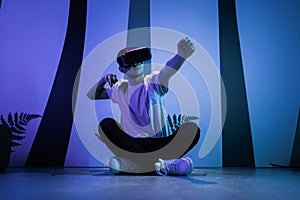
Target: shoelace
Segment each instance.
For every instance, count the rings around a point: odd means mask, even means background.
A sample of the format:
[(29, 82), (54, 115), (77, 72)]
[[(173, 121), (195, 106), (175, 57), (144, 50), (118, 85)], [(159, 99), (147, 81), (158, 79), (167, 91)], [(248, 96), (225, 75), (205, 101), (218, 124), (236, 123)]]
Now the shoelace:
[(156, 163), (156, 173), (159, 175), (163, 176), (167, 176), (168, 172), (168, 171), (165, 164), (164, 160), (161, 159), (160, 158), (158, 163)]
[(169, 168), (172, 167), (174, 167), (173, 171), (177, 169), (174, 168), (176, 168), (176, 164), (171, 163), (167, 163), (167, 162), (161, 159), (159, 159), (159, 162), (157, 166), (156, 167), (156, 173), (159, 175), (163, 176), (167, 176), (170, 170)]

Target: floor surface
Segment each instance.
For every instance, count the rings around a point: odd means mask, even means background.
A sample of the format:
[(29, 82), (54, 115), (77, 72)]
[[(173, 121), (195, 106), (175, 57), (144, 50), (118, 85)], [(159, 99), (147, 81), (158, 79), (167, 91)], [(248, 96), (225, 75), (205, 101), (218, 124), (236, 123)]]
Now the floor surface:
[(67, 200), (117, 199), (126, 199), (130, 200), (137, 199), (148, 199), (155, 200), (159, 199), (172, 200), (180, 199), (217, 200), (256, 200), (260, 199), (273, 200), (283, 199), (288, 200), (300, 200), (300, 170), (284, 168), (258, 168), (254, 169), (226, 168), (195, 169), (191, 175), (185, 177), (175, 176), (152, 176), (130, 175), (118, 176), (112, 175), (107, 168), (64, 168), (60, 169), (48, 168), (9, 168), (4, 173), (0, 173), (0, 200), (7, 200), (35, 199), (44, 200), (58, 200), (62, 199)]

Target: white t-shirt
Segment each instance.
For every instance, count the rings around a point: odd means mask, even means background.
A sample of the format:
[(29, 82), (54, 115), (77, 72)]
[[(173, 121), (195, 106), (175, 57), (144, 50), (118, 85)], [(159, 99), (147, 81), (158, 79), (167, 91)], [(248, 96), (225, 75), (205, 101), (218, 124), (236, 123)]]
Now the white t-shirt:
[(128, 80), (121, 79), (111, 87), (106, 90), (108, 95), (113, 102), (118, 104), (121, 112), (121, 124), (124, 131), (128, 134), (133, 137), (150, 137), (154, 136), (159, 133), (164, 129), (164, 134), (169, 135), (170, 130), (166, 122), (166, 116), (164, 100), (164, 96), (167, 92), (168, 88), (163, 86), (159, 83), (158, 76), (159, 72), (156, 71), (144, 77), (144, 81), (132, 86), (128, 82)]

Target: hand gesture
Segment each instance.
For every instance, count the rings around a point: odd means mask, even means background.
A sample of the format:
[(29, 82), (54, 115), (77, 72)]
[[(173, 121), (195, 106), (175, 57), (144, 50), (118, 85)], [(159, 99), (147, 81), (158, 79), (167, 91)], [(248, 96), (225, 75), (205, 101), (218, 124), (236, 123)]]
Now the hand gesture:
[(178, 51), (178, 55), (179, 55), (185, 59), (191, 56), (195, 50), (195, 48), (193, 44), (190, 40), (189, 38), (185, 38), (185, 39), (180, 40), (177, 45)]
[(107, 84), (108, 82), (111, 88), (115, 82), (116, 84), (117, 80), (118, 82), (116, 74), (109, 74), (105, 75), (105, 81)]

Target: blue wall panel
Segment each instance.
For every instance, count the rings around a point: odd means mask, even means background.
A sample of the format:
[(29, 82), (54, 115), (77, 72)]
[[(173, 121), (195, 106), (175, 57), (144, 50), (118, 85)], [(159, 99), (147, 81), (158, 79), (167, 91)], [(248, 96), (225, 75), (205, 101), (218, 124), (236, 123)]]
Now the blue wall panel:
[[(129, 0), (123, 1), (114, 0), (112, 1), (107, 1), (89, 0), (88, 3), (86, 36), (84, 54), (84, 59), (100, 44), (114, 35), (127, 30), (128, 17), (129, 7)], [(75, 126), (73, 124), (72, 132), (70, 140), (69, 148), (65, 164), (67, 166), (102, 166), (102, 164), (89, 153), (89, 147), (83, 145), (78, 134)], [(111, 106), (109, 101), (103, 101), (94, 101), (98, 116), (99, 121), (111, 113), (110, 110)], [(120, 75), (117, 70), (118, 70), (116, 65), (113, 65), (109, 68), (107, 73), (117, 73), (120, 78)], [(98, 140), (94, 132), (88, 132), (84, 133), (93, 135), (95, 140)], [(96, 67), (102, 68), (107, 66), (98, 66)], [(98, 56), (106, 56), (105, 54)], [(98, 123), (94, 125), (97, 127)], [(115, 52), (116, 55), (119, 52)], [(99, 79), (101, 78), (99, 75)]]
[[(13, 0), (9, 1), (2, 1), (2, 6), (0, 12), (0, 60), (1, 72), (0, 85), (1, 97), (0, 111), (5, 118), (9, 112), (23, 112), (43, 114), (52, 85), (60, 57), (65, 37), (68, 14), (69, 5), (68, 1), (59, 1), (61, 0), (47, 1), (30, 0), (28, 1)], [(27, 130), (26, 138), (22, 140), (22, 146), (16, 147), (11, 159), (11, 165), (24, 165), (38, 127), (40, 118), (29, 123)]]
[[(218, 25), (218, 6), (217, 1), (204, 0), (196, 1), (187, 0), (184, 3), (180, 1), (163, 1), (155, 0), (151, 2), (151, 26), (170, 29), (183, 34), (191, 38), (194, 43), (199, 43), (205, 50), (217, 67), (219, 62)], [(214, 147), (206, 157), (200, 159), (198, 155), (200, 148), (203, 144), (205, 136), (206, 136), (209, 124), (211, 121), (211, 97), (204, 79), (208, 78), (199, 75), (192, 65), (190, 65), (187, 61), (178, 72), (192, 85), (191, 89), (195, 92), (198, 100), (200, 117), (199, 124), (201, 131), (200, 141), (194, 149), (187, 154), (194, 160), (196, 166), (210, 166), (217, 167), (222, 165), (221, 150), (221, 139), (219, 139)], [(173, 101), (177, 94), (176, 93), (172, 95), (168, 94), (166, 100), (167, 112), (171, 114), (175, 113), (180, 114), (179, 104)], [(163, 54), (160, 52), (154, 52), (153, 63), (164, 64), (173, 54)], [(187, 89), (178, 83), (175, 77), (171, 83), (173, 87), (183, 91)], [(186, 96), (185, 100), (181, 103), (186, 104), (191, 104), (190, 97)], [(174, 47), (175, 49), (178, 41), (174, 40)], [(204, 68), (209, 66), (201, 66), (199, 69)]]
[[(298, 78), (300, 73), (299, 41), (300, 29), (299, 15), (300, 2), (291, 0), (285, 1), (279, 0), (247, 1), (237, 0), (237, 17), (249, 110), (256, 166), (269, 166), (270, 162), (284, 165), (288, 165), (295, 135), (297, 118), (300, 99), (300, 86)], [(40, 1), (2, 0), (0, 15), (0, 64), (1, 70), (0, 87), (1, 95), (0, 114), (6, 116), (10, 112), (23, 112), (43, 114), (56, 72), (65, 38), (68, 13), (69, 1), (54, 0), (50, 1)], [(218, 16), (217, 0), (181, 1), (165, 0), (167, 1), (152, 0), (150, 6), (151, 26), (167, 28), (183, 33), (192, 38), (204, 48), (218, 67), (219, 65)], [(97, 45), (102, 43), (114, 35), (127, 30), (129, 4), (129, 0), (121, 1), (116, 0), (108, 1), (88, 0), (88, 6), (87, 25), (84, 52), (85, 59)], [(211, 108), (210, 95), (203, 77), (196, 75), (190, 64), (186, 63), (179, 73), (189, 77), (189, 81), (194, 89), (199, 100), (200, 119), (199, 124), (202, 130), (202, 134), (199, 144), (189, 154), (195, 161), (196, 166), (211, 167), (222, 165), (221, 138), (207, 156), (200, 159), (198, 154), (207, 130), (211, 115)], [(75, 126), (73, 126), (65, 166), (98, 166), (102, 164), (90, 154), (80, 140)], [(22, 141), (22, 146), (16, 147), (11, 159), (11, 165), (24, 165), (38, 127), (40, 119), (31, 122), (27, 128), (27, 137)], [(111, 105), (109, 101), (94, 102), (99, 121), (103, 118), (111, 115)], [(173, 55), (167, 52), (153, 51), (153, 63), (164, 63)], [(175, 98), (176, 94), (170, 93), (167, 99), (169, 113), (179, 113), (178, 102)], [(104, 73), (116, 72), (116, 63), (111, 63)], [(173, 41), (175, 49), (177, 41)]]
[(269, 0), (259, 1), (240, 1), (237, 1), (237, 14), (242, 54), (248, 100), (250, 118), (256, 163), (256, 166), (269, 166), (269, 162), (288, 166), (296, 128), (297, 118), (300, 101), (300, 84), (299, 80), (300, 68), (300, 48), (299, 50), (300, 41), (299, 37), (300, 33), (300, 15), (299, 11), (300, 7), (300, 2), (291, 0), (285, 1), (273, 1)]

